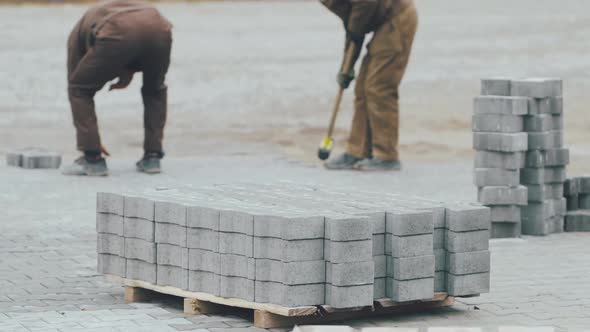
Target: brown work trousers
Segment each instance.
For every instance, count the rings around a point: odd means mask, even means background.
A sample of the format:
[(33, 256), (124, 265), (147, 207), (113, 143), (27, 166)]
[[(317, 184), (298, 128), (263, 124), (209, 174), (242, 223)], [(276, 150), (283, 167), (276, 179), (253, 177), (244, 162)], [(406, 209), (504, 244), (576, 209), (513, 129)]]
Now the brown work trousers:
[(347, 148), (347, 153), (358, 158), (367, 158), (374, 157), (384, 160), (398, 160), (399, 118), (399, 87), (408, 63), (418, 22), (417, 12), (414, 4), (411, 3), (378, 28), (375, 32), (372, 40), (367, 47), (368, 51), (362, 62), (355, 89), (355, 111), (350, 135)]
[(143, 85), (141, 90), (144, 107), (144, 151), (149, 152), (161, 152), (164, 129), (167, 111), (167, 88), (165, 84), (165, 78), (169, 65), (172, 39), (170, 26), (155, 9), (147, 9), (117, 15), (109, 20), (97, 33), (94, 44), (83, 54), (80, 45), (86, 41), (72, 37), (68, 44), (68, 91), (77, 137), (77, 148), (82, 151), (100, 151), (101, 145), (93, 97), (108, 82), (116, 78), (125, 70), (143, 71)]

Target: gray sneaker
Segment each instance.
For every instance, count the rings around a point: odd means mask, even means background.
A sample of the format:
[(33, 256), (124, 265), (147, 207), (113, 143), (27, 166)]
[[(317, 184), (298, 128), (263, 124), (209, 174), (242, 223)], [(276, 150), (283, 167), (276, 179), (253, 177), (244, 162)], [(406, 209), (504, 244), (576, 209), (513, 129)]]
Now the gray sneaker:
[(333, 170), (351, 170), (355, 164), (362, 160), (362, 158), (358, 158), (345, 153), (335, 158), (328, 161), (324, 164), (325, 168)]
[(93, 161), (89, 161), (83, 156), (76, 159), (72, 165), (64, 167), (62, 170), (62, 174), (66, 175), (77, 176), (108, 176), (108, 170), (105, 159), (101, 157)]
[(156, 174), (161, 173), (161, 169), (160, 160), (161, 158), (159, 154), (148, 153), (143, 156), (143, 158), (136, 163), (136, 167), (138, 172), (142, 172), (148, 174)]
[(401, 170), (402, 166), (400, 160), (383, 160), (376, 158), (370, 159), (365, 159), (355, 165), (355, 169), (363, 171), (396, 171)]

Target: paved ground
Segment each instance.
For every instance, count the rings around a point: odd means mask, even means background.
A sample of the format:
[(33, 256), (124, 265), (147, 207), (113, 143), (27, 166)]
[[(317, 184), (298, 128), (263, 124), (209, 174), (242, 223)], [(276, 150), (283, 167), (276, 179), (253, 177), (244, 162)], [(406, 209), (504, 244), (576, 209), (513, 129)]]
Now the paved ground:
[[(170, 158), (165, 161), (166, 174), (152, 178), (134, 173), (132, 156), (140, 153), (141, 141), (139, 78), (129, 90), (96, 97), (104, 140), (115, 156), (108, 161), (113, 175), (106, 179), (66, 178), (53, 171), (28, 171), (0, 166), (0, 288), (0, 331), (169, 331), (198, 329), (213, 331), (243, 331), (252, 324), (244, 317), (215, 316), (185, 317), (174, 298), (151, 304), (123, 304), (122, 288), (108, 283), (95, 272), (94, 198), (97, 191), (138, 189), (143, 187), (242, 182), (271, 182), (285, 179), (331, 186), (350, 186), (379, 191), (396, 191), (444, 200), (475, 200), (475, 191), (471, 183), (470, 114), (472, 97), (477, 94), (479, 77), (491, 75), (566, 77), (566, 137), (573, 154), (572, 174), (589, 171), (590, 118), (585, 111), (589, 102), (590, 66), (585, 55), (590, 53), (590, 44), (579, 41), (588, 36), (590, 3), (582, 0), (550, 1), (528, 0), (515, 1), (420, 0), (421, 25), (412, 62), (402, 93), (402, 148), (406, 169), (395, 174), (328, 173), (314, 162), (315, 144), (321, 139), (334, 88), (333, 78), (341, 46), (340, 24), (314, 1), (299, 0), (290, 2), (229, 2), (161, 5), (162, 10), (176, 24), (173, 63), (169, 78), (171, 111), (166, 143)], [(353, 326), (474, 326), (493, 328), (503, 325), (556, 326), (559, 330), (582, 331), (590, 325), (590, 234), (561, 234), (543, 238), (527, 237), (521, 240), (492, 241), (492, 293), (461, 301), (453, 308), (427, 313), (349, 322)], [(64, 152), (67, 161), (74, 157), (71, 123), (65, 91), (65, 38), (85, 6), (0, 6), (0, 155), (12, 147), (44, 146)], [(350, 94), (336, 133), (341, 149), (350, 117)]]

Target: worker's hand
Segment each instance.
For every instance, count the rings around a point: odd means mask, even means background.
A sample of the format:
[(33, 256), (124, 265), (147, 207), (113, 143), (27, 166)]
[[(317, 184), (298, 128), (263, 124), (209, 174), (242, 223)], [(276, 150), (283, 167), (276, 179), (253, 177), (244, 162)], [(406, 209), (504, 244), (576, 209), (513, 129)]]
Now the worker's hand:
[(134, 72), (127, 70), (125, 70), (119, 75), (118, 80), (116, 83), (110, 85), (109, 90), (109, 91), (126, 88), (131, 82), (133, 78)]
[(337, 76), (337, 80), (338, 84), (343, 88), (341, 89), (347, 89), (350, 85), (350, 83), (354, 80), (355, 76), (354, 70), (352, 69), (348, 72), (340, 72)]

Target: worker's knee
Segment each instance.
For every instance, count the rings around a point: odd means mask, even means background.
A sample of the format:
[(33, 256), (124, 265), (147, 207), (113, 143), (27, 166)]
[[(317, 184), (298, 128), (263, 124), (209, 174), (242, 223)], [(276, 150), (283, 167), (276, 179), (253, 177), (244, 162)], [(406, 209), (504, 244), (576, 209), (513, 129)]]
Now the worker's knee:
[(76, 86), (69, 86), (68, 89), (68, 94), (70, 98), (93, 98), (96, 93), (96, 89), (89, 88)]

